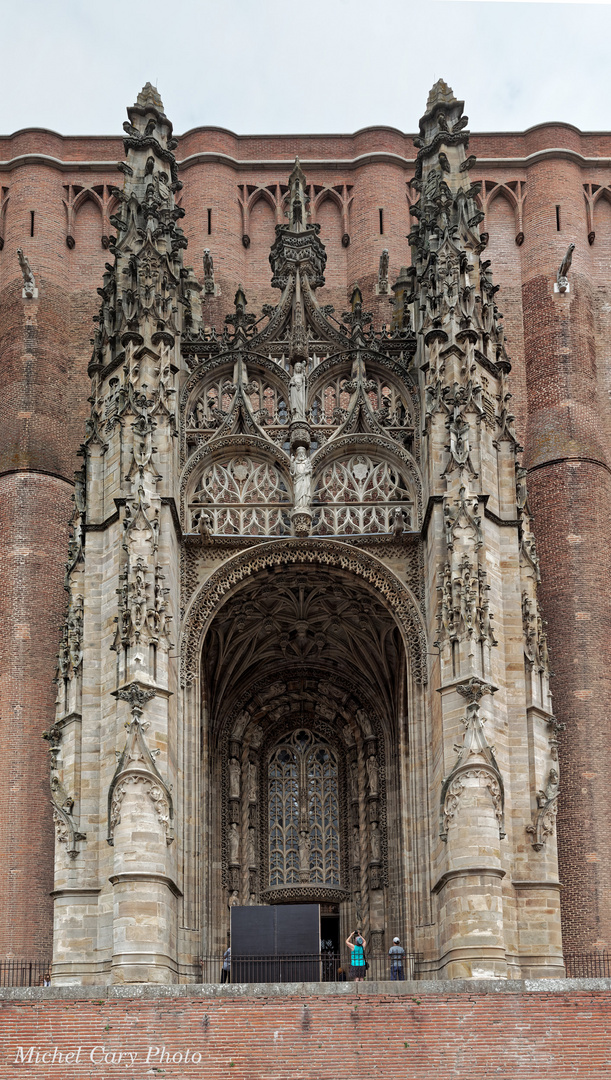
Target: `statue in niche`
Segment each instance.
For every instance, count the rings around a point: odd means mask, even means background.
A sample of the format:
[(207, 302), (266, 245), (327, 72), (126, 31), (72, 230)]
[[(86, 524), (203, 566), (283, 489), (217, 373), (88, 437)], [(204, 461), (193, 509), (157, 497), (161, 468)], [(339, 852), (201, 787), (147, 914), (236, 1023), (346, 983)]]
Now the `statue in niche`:
[(239, 905), (239, 896), (237, 890), (233, 890), (228, 901), (228, 905), (231, 909), (231, 907)]
[(364, 709), (360, 708), (356, 712), (356, 717), (361, 727), (362, 732), (365, 737), (372, 734), (371, 724), (370, 723), (367, 715)]
[(350, 766), (350, 775), (351, 797), (353, 801), (358, 800), (358, 768), (356, 762), (352, 762)]
[(248, 829), (247, 847), (248, 851), (248, 865), (251, 867), (256, 865), (256, 854), (255, 833), (255, 829), (252, 827)]
[(254, 803), (257, 801), (257, 770), (256, 765), (253, 761), (249, 761), (247, 768), (247, 796), (249, 802)]
[(239, 865), (239, 839), (238, 826), (236, 822), (232, 822), (229, 827), (229, 859), (230, 865)]
[(352, 864), (356, 866), (360, 863), (360, 842), (359, 829), (357, 825), (353, 825), (352, 844)]
[(379, 791), (379, 770), (376, 755), (372, 755), (367, 758), (366, 764), (369, 786), (369, 793), (373, 796), (377, 796)]
[(303, 881), (303, 875), (306, 875), (305, 881), (309, 878), (311, 841), (309, 832), (302, 829), (299, 833), (299, 839), (298, 841), (299, 851), (300, 876)]
[(294, 366), (294, 371), (289, 383), (289, 404), (291, 420), (305, 420), (306, 410), (306, 382), (305, 365), (303, 361), (297, 361)]
[(371, 848), (372, 860), (376, 862), (380, 862), (381, 854), (380, 837), (379, 826), (377, 822), (372, 822), (371, 829)]
[(229, 798), (239, 798), (240, 794), (240, 766), (239, 761), (235, 758), (231, 758), (229, 762)]
[(294, 488), (294, 505), (295, 509), (309, 508), (311, 499), (311, 488), (312, 466), (304, 447), (300, 446), (293, 458), (290, 470)]

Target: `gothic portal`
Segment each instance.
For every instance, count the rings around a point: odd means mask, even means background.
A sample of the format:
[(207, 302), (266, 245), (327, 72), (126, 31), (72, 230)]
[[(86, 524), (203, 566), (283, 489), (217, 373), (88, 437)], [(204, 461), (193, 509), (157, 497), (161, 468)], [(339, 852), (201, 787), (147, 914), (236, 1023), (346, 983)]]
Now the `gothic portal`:
[(277, 225), (269, 259), (278, 302), (251, 314), (241, 286), (222, 331), (206, 325), (205, 302), (216, 290), (213, 261), (206, 251), (203, 287), (184, 263), (175, 143), (158, 94), (148, 83), (129, 112), (122, 169), (91, 364), (91, 408), (77, 483), (68, 573), (69, 609), (59, 653), (57, 721), (49, 733), (56, 842), (54, 982), (198, 981), (201, 959), (225, 948), (232, 904), (320, 903), (339, 913), (341, 938), (358, 924), (374, 950), (386, 950), (397, 932), (431, 978), (555, 975), (562, 972), (555, 823), (558, 783), (555, 722), (550, 709), (546, 640), (537, 600), (538, 566), (525, 481), (509, 406), (509, 362), (480, 230), (479, 185), (470, 182), (463, 105), (441, 81), (433, 88), (421, 123), (413, 188), (419, 196), (399, 278), (391, 285), (383, 252), (377, 289), (389, 298), (388, 321), (377, 326), (356, 284), (346, 313), (318, 304), (328, 256), (310, 212), (306, 178), (297, 159), (284, 193), (285, 221)]

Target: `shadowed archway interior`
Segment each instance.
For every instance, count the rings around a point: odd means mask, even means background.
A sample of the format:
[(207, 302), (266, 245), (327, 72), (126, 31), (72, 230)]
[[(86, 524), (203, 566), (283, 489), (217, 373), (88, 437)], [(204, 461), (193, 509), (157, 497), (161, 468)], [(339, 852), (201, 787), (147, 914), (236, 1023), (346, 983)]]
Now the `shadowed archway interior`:
[[(404, 850), (399, 838), (404, 827), (397, 762), (398, 718), (405, 709), (406, 661), (400, 629), (374, 590), (341, 570), (285, 566), (254, 575), (232, 594), (214, 618), (205, 639), (202, 661), (204, 716), (209, 724), (209, 805), (211, 821), (208, 866), (209, 897), (222, 945), (232, 904), (319, 902), (339, 906), (343, 924), (359, 923), (380, 945), (387, 917), (407, 923), (402, 889)], [(398, 825), (389, 832), (389, 818)]]

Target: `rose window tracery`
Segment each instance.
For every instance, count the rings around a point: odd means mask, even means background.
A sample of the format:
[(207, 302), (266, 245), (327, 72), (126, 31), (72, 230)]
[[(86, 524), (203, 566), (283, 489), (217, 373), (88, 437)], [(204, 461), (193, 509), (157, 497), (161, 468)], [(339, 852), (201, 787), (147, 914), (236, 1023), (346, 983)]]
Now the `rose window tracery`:
[(336, 887), (340, 885), (338, 768), (336, 756), (322, 737), (314, 737), (311, 732), (302, 729), (295, 732), (275, 748), (270, 759), (268, 771), (269, 883), (271, 888), (292, 885), (316, 884)]

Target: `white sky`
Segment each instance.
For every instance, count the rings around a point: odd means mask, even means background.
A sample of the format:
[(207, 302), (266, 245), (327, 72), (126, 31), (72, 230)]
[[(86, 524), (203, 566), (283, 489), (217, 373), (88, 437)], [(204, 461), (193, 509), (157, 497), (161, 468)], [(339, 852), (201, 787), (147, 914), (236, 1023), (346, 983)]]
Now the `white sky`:
[(442, 76), (465, 101), (472, 131), (519, 130), (546, 120), (565, 120), (585, 130), (611, 130), (611, 3), (506, 2), (501, 0), (178, 0), (1, 0), (0, 131), (5, 134), (26, 126), (48, 127), (66, 134), (120, 134), (126, 108), (146, 81), (156, 82), (177, 134), (197, 125), (219, 125), (241, 133), (349, 132), (378, 123), (415, 132), (431, 84)]

